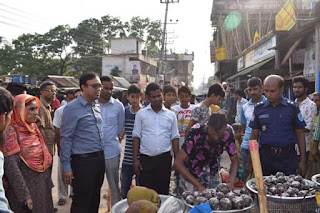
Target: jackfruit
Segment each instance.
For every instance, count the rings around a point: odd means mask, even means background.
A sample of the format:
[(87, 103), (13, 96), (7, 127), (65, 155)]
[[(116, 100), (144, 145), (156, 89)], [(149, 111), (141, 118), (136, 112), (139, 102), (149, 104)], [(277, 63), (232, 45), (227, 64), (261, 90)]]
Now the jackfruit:
[(129, 207), (126, 212), (127, 213), (157, 213), (159, 209), (155, 204), (147, 200), (139, 200), (134, 202), (129, 206)]
[(135, 186), (128, 191), (127, 196), (128, 205), (130, 206), (133, 202), (140, 200), (145, 200), (149, 201), (153, 203), (159, 208), (161, 204), (161, 200), (159, 195), (155, 190), (149, 189), (145, 187), (139, 186)]

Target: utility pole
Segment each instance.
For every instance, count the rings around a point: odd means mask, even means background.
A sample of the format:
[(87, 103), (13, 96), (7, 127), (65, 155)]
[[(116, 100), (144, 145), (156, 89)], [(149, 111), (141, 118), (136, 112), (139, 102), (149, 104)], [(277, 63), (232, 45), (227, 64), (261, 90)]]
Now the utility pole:
[(164, 56), (165, 52), (166, 35), (167, 19), (168, 13), (168, 9), (169, 3), (179, 3), (179, 0), (160, 0), (160, 3), (164, 3), (166, 4), (165, 15), (164, 26), (162, 34), (161, 52), (160, 59), (159, 70), (159, 74), (164, 74), (163, 65)]

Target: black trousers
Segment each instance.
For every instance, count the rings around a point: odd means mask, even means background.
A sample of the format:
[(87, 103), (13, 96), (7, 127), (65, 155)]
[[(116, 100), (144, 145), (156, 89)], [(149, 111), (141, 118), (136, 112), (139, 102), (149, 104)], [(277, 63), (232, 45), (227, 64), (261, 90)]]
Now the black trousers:
[(262, 146), (261, 146), (259, 150), (261, 162), (264, 177), (265, 176), (274, 175), (278, 172), (282, 172), (286, 175), (295, 174), (297, 174), (298, 168), (299, 157), (293, 147), (289, 149), (291, 150), (281, 154), (275, 154), (269, 149)]
[(143, 169), (140, 173), (139, 179), (141, 187), (142, 186), (144, 186), (148, 188), (153, 189), (159, 194), (169, 195), (169, 187), (170, 179), (172, 164), (172, 159), (170, 151), (165, 153), (155, 156), (149, 156), (142, 154), (140, 154), (140, 162)]
[(72, 158), (71, 163), (74, 179), (72, 180), (73, 194), (74, 192), (73, 201), (71, 207), (71, 213), (97, 213), (99, 208), (100, 202), (100, 193), (101, 187), (103, 183), (105, 170), (105, 164), (104, 155), (99, 155), (101, 156), (97, 156), (82, 158)]

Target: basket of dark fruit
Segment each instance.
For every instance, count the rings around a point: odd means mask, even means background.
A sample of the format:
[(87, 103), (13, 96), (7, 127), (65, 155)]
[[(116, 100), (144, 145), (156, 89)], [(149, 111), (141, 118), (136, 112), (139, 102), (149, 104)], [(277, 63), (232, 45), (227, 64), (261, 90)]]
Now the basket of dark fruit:
[[(268, 204), (269, 212), (308, 212), (314, 210), (316, 207), (316, 202), (315, 198), (316, 186), (312, 181), (305, 179), (299, 175), (293, 175), (285, 176), (281, 171), (275, 174), (277, 175), (264, 176), (264, 182)], [(250, 179), (246, 184), (247, 188), (251, 191), (257, 194), (257, 189), (255, 179)]]
[(208, 201), (213, 212), (222, 212), (227, 213), (244, 212), (248, 211), (253, 208), (256, 204), (256, 199), (251, 196), (249, 191), (245, 189), (238, 189), (230, 191), (226, 184), (219, 184), (216, 189), (208, 189), (201, 192), (198, 191), (192, 192), (187, 191), (183, 192), (182, 196), (185, 203), (189, 208), (193, 208), (193, 207), (204, 203)]

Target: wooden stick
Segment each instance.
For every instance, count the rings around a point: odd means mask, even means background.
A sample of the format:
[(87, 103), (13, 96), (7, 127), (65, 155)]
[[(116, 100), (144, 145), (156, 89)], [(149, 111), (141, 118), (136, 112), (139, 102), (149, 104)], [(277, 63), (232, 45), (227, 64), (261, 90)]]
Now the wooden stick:
[(298, 47), (302, 40), (302, 38), (301, 38), (297, 40), (296, 40), (294, 44), (292, 45), (287, 53), (281, 63), (281, 65), (285, 64), (288, 59), (290, 58), (294, 51)]
[(247, 11), (246, 13), (246, 18), (247, 30), (247, 34), (249, 42), (249, 46), (252, 45), (252, 41), (250, 28), (249, 23), (249, 16)]
[(258, 148), (258, 144), (256, 140), (250, 140), (249, 142), (249, 146), (251, 157), (255, 179), (256, 184), (258, 193), (260, 209), (260, 213), (268, 213), (267, 204), (267, 202), (265, 188), (263, 180), (263, 175), (261, 165), (259, 152)]

